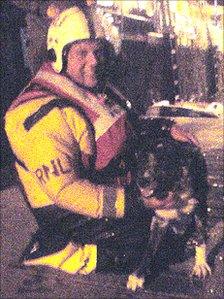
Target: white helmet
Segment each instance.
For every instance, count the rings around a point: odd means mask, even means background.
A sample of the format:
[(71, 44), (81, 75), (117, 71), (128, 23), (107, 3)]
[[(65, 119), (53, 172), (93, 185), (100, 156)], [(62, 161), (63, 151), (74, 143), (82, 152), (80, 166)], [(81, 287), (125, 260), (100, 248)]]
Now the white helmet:
[(101, 28), (90, 28), (89, 23), (87, 19), (85, 14), (77, 7), (73, 7), (65, 10), (56, 17), (51, 24), (48, 31), (47, 42), (47, 50), (54, 50), (55, 60), (52, 64), (54, 70), (58, 73), (60, 73), (63, 67), (63, 50), (65, 46), (75, 41), (84, 40), (97, 37), (104, 37), (104, 34)]

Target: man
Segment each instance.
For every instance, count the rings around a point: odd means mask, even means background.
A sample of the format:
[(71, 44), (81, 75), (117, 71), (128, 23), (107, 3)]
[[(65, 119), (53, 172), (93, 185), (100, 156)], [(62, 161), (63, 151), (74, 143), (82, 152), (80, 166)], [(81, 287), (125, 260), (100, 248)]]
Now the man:
[[(138, 239), (137, 248), (147, 240), (147, 216), (142, 201), (137, 197), (141, 194), (134, 181), (134, 158), (133, 143), (129, 143), (132, 133), (132, 126), (128, 121), (126, 104), (116, 89), (106, 83), (107, 68), (109, 63), (106, 43), (101, 32), (97, 32), (87, 14), (76, 7), (72, 7), (63, 11), (53, 20), (48, 32), (48, 49), (51, 61), (45, 63), (27, 87), (12, 104), (5, 117), (7, 135), (16, 158), (16, 168), (28, 202), (37, 222), (39, 229), (32, 239), (20, 261), (25, 265), (45, 265), (57, 268), (72, 274), (76, 273), (87, 274), (106, 265), (120, 263), (119, 256), (125, 257), (124, 243), (130, 252), (130, 245), (127, 240), (134, 236)], [(189, 141), (191, 137), (183, 133), (176, 127), (167, 126), (167, 129), (176, 140)], [(147, 207), (147, 193), (143, 202)]]

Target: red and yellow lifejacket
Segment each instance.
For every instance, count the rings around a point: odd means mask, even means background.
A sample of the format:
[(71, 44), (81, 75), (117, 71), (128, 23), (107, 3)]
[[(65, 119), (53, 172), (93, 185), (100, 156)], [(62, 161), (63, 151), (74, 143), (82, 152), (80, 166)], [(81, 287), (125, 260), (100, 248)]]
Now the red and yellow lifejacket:
[[(128, 137), (129, 131), (126, 118), (126, 111), (110, 99), (109, 103), (104, 95), (96, 95), (77, 86), (65, 76), (55, 73), (49, 64), (45, 64), (40, 70), (28, 86), (12, 104), (6, 115), (6, 131), (12, 148), (19, 162), (16, 166), (31, 206), (35, 208), (55, 204), (80, 214), (92, 217), (122, 217), (124, 213), (124, 187), (117, 184), (95, 184), (80, 175), (80, 156), (83, 165), (87, 169), (92, 165), (95, 171), (103, 171), (121, 154)], [(127, 180), (123, 183), (127, 184)]]

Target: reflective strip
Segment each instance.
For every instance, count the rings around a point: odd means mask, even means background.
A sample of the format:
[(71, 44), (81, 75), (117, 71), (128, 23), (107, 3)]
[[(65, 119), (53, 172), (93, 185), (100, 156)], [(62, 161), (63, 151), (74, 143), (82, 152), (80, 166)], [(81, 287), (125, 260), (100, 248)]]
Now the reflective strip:
[(73, 102), (69, 100), (63, 99), (56, 99), (52, 99), (52, 100), (46, 104), (42, 106), (34, 113), (31, 116), (27, 117), (25, 121), (24, 122), (24, 126), (27, 131), (28, 131), (40, 120), (49, 113), (55, 108), (60, 108), (73, 107), (81, 113), (85, 118), (90, 124), (90, 122), (85, 114), (85, 112), (77, 105)]
[(117, 188), (117, 196), (115, 205), (116, 213), (116, 217), (119, 218), (123, 217), (125, 212), (125, 194), (124, 194), (125, 192), (123, 188), (119, 188), (118, 190)]
[(111, 186), (107, 186), (109, 187), (105, 187), (103, 191), (103, 217), (116, 217), (116, 210), (115, 206), (116, 200), (116, 194), (117, 196), (116, 188)]

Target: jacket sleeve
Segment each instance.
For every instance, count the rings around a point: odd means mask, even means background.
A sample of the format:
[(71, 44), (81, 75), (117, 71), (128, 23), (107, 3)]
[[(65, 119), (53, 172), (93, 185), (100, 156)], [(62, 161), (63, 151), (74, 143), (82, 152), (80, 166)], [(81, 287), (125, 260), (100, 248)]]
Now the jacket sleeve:
[[(86, 121), (81, 114), (70, 107), (61, 109), (55, 108), (40, 120), (28, 131), (24, 137), (22, 142), (17, 140), (18, 155), (26, 167), (28, 172), (38, 184), (41, 190), (51, 201), (65, 209), (87, 216), (96, 218), (107, 217), (112, 217), (119, 218), (124, 216), (124, 205), (125, 197), (123, 188), (116, 186), (96, 185), (92, 183), (82, 175), (82, 170), (83, 165), (93, 153), (93, 137)], [(24, 180), (25, 189), (30, 188)], [(20, 146), (18, 146), (18, 142), (21, 142)], [(36, 194), (37, 199), (39, 194)]]

